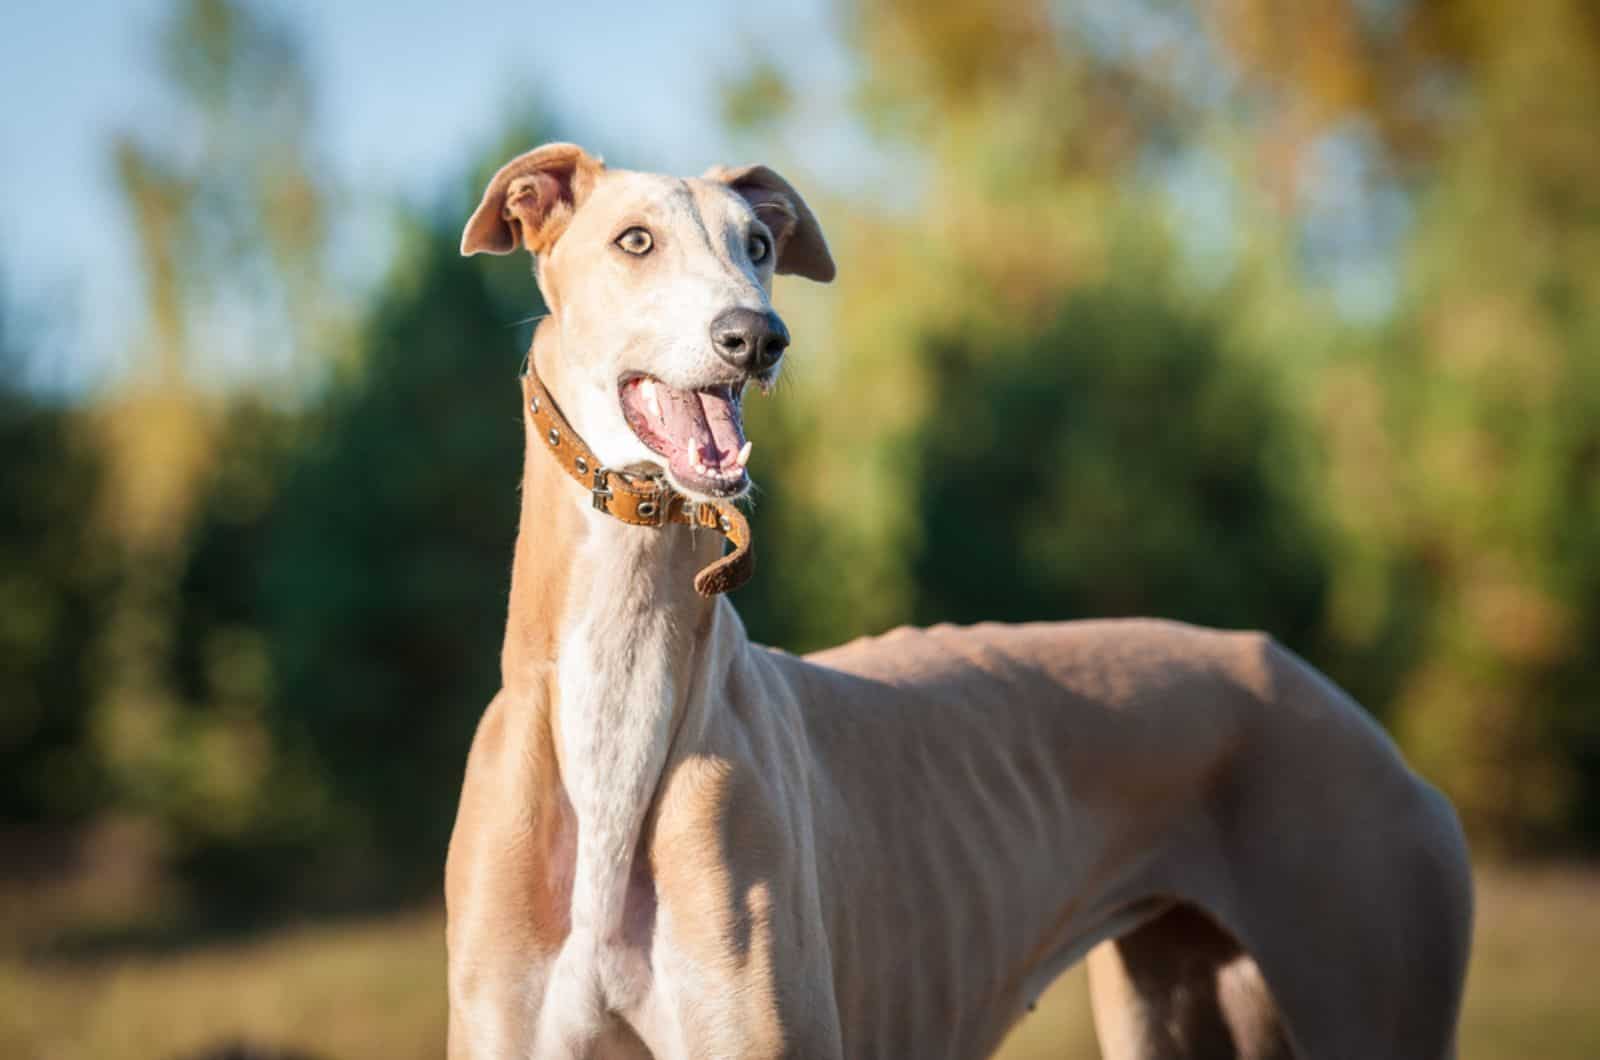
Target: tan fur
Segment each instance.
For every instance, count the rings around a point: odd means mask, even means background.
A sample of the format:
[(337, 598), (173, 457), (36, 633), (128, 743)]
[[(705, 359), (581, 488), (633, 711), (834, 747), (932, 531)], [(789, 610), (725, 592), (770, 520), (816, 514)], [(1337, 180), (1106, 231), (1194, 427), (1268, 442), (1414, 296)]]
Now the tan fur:
[[(1221, 1056), (1440, 1060), (1451, 1055), (1468, 943), (1470, 889), (1464, 845), (1452, 808), (1404, 765), (1391, 743), (1352, 701), (1268, 638), (1143, 620), (898, 631), (801, 659), (751, 644), (730, 602), (697, 598), (688, 582), (719, 547), (715, 535), (622, 526), (590, 510), (584, 491), (559, 471), (530, 431), (503, 664), (504, 689), (486, 711), (471, 753), (447, 869), (452, 1057), (961, 1058), (986, 1056), (1054, 976), (1090, 951), (1096, 1018), (1107, 1057)], [(574, 852), (584, 823), (569, 794), (594, 779), (590, 762), (563, 759), (564, 734), (588, 708), (555, 675), (598, 591), (630, 594), (626, 610), (669, 656), (665, 754), (649, 781), (621, 917), (595, 941), (598, 964), (570, 953)], [(576, 318), (541, 325), (533, 356), (562, 407), (582, 408), (583, 358), (626, 321), (587, 315), (584, 279), (612, 266), (601, 238), (629, 212), (630, 175), (598, 170), (565, 230), (541, 256), (541, 283), (570, 293)], [(575, 969), (596, 977), (593, 991), (554, 982)], [(711, 189), (693, 187), (704, 218), (717, 206)], [(593, 446), (606, 425), (572, 419)], [(795, 271), (832, 273), (813, 257)], [(811, 215), (790, 188), (796, 218)]]

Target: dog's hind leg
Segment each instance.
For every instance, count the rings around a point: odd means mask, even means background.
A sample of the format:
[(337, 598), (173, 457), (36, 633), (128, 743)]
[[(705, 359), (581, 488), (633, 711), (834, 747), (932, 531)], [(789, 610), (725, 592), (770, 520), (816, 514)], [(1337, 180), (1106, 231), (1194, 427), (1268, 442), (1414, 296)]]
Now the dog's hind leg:
[(1180, 905), (1122, 937), (1101, 944), (1089, 954), (1088, 964), (1094, 1019), (1104, 1058), (1111, 1060), (1288, 1060), (1293, 1057), (1272, 998), (1255, 964), (1234, 939), (1193, 906)]

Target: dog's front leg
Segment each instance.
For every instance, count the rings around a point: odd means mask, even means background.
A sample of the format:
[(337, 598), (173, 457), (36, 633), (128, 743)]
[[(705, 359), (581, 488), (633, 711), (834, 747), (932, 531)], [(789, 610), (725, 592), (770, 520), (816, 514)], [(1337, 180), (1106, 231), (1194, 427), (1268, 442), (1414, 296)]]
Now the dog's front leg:
[(665, 1060), (697, 1060), (708, 1057), (756, 1060), (843, 1060), (843, 1050), (830, 951), (818, 897), (814, 857), (809, 856), (797, 821), (778, 812), (786, 804), (773, 775), (719, 756), (697, 755), (677, 763), (666, 780), (650, 848), (658, 904), (651, 998), (639, 1024), (655, 1055)]

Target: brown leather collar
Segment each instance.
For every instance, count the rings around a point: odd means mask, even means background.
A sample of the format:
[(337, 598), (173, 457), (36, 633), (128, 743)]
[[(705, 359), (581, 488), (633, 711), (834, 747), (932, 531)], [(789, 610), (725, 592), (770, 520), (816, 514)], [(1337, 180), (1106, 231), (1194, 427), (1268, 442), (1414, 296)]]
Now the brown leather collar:
[(726, 501), (696, 502), (675, 491), (660, 474), (636, 475), (604, 468), (563, 415), (533, 368), (531, 356), (522, 378), (525, 398), (537, 431), (537, 443), (550, 452), (559, 465), (591, 493), (594, 508), (630, 525), (659, 528), (671, 522), (718, 530), (733, 546), (733, 550), (698, 572), (693, 582), (697, 591), (708, 598), (741, 587), (755, 570), (751, 531), (743, 512)]

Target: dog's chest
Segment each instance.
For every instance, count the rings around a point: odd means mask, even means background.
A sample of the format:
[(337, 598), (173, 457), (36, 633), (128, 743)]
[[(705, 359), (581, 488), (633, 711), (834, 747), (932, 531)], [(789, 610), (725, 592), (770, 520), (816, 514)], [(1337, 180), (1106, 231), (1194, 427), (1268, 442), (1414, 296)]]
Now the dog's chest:
[(586, 580), (574, 579), (559, 644), (557, 731), (565, 785), (577, 825), (577, 857), (572, 898), (572, 929), (604, 946), (620, 937), (641, 827), (667, 757), (683, 665), (673, 652), (677, 631), (668, 612), (652, 604), (649, 580), (636, 576), (642, 564), (630, 552), (631, 541), (611, 542), (600, 540), (581, 550), (575, 569), (594, 574)]
[(663, 633), (648, 616), (606, 614), (611, 609), (601, 602), (562, 638), (559, 668), (560, 693), (559, 732), (568, 792), (579, 821), (580, 833), (608, 834), (641, 813), (657, 780), (670, 737), (674, 691), (673, 669), (666, 655)]

